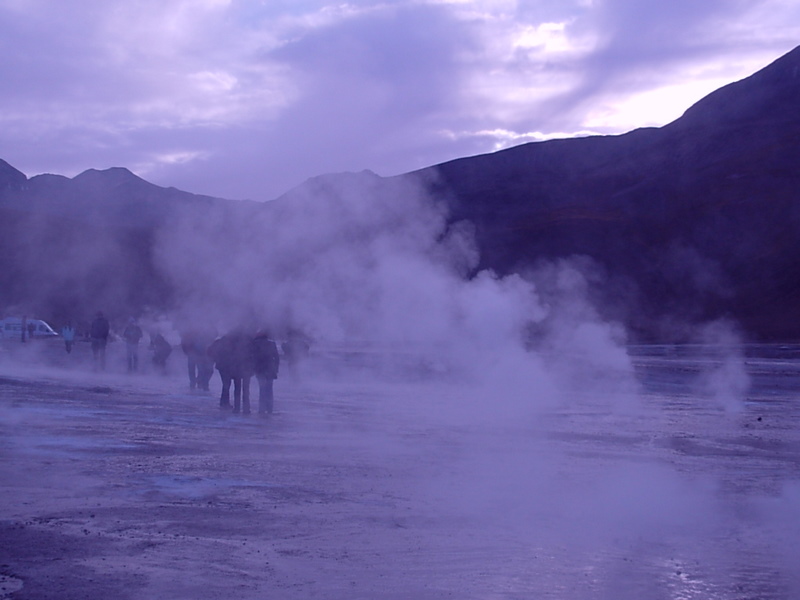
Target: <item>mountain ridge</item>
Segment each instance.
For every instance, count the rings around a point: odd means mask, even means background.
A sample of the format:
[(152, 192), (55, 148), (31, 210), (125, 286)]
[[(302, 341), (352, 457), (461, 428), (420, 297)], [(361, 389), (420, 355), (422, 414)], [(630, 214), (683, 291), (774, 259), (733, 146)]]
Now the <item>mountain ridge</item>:
[[(146, 246), (166, 221), (210, 211), (224, 217), (281, 219), (291, 203), (311, 202), (334, 203), (351, 189), (388, 202), (397, 186), (422, 184), (429, 195), (448, 205), (448, 223), (471, 222), (481, 257), (475, 270), (490, 269), (500, 274), (525, 273), (542, 261), (588, 256), (603, 277), (592, 293), (605, 317), (623, 321), (639, 340), (678, 338), (694, 324), (723, 317), (739, 322), (750, 339), (800, 340), (800, 325), (793, 317), (800, 304), (800, 202), (800, 116), (795, 108), (800, 98), (800, 46), (749, 77), (719, 88), (687, 109), (680, 118), (662, 127), (636, 129), (619, 135), (558, 139), (524, 144), (492, 153), (460, 158), (392, 177), (380, 177), (371, 172), (318, 175), (270, 202), (260, 204), (202, 196), (150, 184), (124, 168), (88, 170), (71, 179), (53, 175), (26, 176), (0, 159), (0, 216), (5, 215), (7, 239), (26, 229), (25, 220), (12, 211), (43, 211), (55, 219), (47, 228), (57, 228), (57, 219), (68, 214), (91, 228), (108, 229), (137, 240), (124, 250), (141, 261), (150, 260)], [(144, 287), (160, 290), (147, 301), (170, 305), (170, 282), (158, 279), (158, 268), (146, 264)], [(0, 298), (7, 306), (20, 302), (26, 288), (6, 278), (10, 291)], [(117, 262), (118, 269), (130, 264), (129, 258)]]

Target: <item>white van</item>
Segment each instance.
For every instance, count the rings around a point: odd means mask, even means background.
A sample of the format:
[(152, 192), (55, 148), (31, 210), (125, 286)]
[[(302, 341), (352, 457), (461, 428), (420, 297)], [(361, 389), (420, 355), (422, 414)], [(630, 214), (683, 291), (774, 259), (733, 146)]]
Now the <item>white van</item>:
[[(26, 340), (32, 333), (32, 337), (40, 339), (58, 337), (58, 335), (49, 324), (42, 320), (38, 319), (26, 319)], [(20, 339), (22, 331), (22, 319), (15, 317), (9, 317), (0, 320), (0, 337), (4, 339), (9, 339), (11, 338)]]

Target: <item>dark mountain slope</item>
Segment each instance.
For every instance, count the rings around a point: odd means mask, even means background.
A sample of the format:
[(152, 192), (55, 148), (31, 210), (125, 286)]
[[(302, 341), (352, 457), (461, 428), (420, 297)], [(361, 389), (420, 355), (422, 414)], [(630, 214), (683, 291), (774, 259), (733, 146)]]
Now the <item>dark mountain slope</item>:
[(56, 322), (88, 316), (100, 307), (118, 318), (140, 313), (145, 307), (163, 309), (175, 304), (171, 281), (161, 273), (153, 255), (155, 242), (161, 231), (187, 215), (199, 215), (233, 202), (156, 186), (138, 177), (126, 169), (89, 170), (71, 179), (58, 175), (45, 174), (29, 178), (4, 162), (0, 164), (0, 310), (12, 314), (27, 312), (43, 316)]
[[(739, 319), (754, 336), (775, 338), (800, 337), (800, 323), (791, 317), (800, 305), (800, 113), (800, 47), (749, 78), (720, 89), (690, 108), (682, 118), (662, 128), (637, 130), (624, 135), (558, 140), (528, 144), (492, 154), (460, 159), (418, 172), (438, 179), (431, 192), (450, 198), (454, 220), (466, 219), (476, 223), (483, 265), (504, 272), (523, 269), (543, 258), (589, 255), (613, 278), (636, 282), (640, 300), (630, 308), (629, 321), (645, 315), (651, 327), (654, 318), (667, 316), (689, 321), (727, 315)], [(605, 290), (605, 303), (613, 305), (614, 286)]]
[[(173, 247), (192, 248), (210, 261), (221, 250), (247, 252), (267, 224), (273, 234), (290, 230), (305, 247), (306, 260), (353, 235), (361, 235), (374, 217), (368, 203), (388, 205), (423, 182), (431, 196), (449, 206), (449, 222), (471, 221), (481, 253), (480, 266), (502, 273), (529, 271), (542, 261), (589, 257), (596, 268), (592, 293), (606, 316), (622, 320), (642, 338), (680, 338), (684, 326), (721, 317), (737, 319), (753, 339), (800, 339), (800, 333), (800, 197), (800, 47), (748, 78), (720, 89), (691, 107), (681, 118), (662, 128), (639, 129), (620, 136), (599, 136), (528, 144), (490, 154), (460, 159), (397, 177), (381, 178), (370, 172), (317, 176), (268, 205), (223, 200), (155, 186), (124, 169), (90, 170), (72, 179), (51, 174), (29, 178), (0, 160), (0, 307), (7, 311), (19, 308), (56, 319), (80, 306), (87, 312), (102, 306), (121, 315), (136, 314), (146, 306), (165, 309), (177, 304), (175, 272), (165, 273), (153, 255), (159, 240), (181, 232)], [(329, 215), (345, 225), (339, 236), (328, 236), (323, 244), (302, 227), (312, 217), (324, 221)], [(346, 200), (353, 191), (369, 202), (355, 207)], [(177, 261), (182, 267), (197, 262), (192, 255)]]
[(4, 160), (0, 159), (0, 200), (7, 194), (22, 189), (28, 178), (21, 172), (10, 165)]

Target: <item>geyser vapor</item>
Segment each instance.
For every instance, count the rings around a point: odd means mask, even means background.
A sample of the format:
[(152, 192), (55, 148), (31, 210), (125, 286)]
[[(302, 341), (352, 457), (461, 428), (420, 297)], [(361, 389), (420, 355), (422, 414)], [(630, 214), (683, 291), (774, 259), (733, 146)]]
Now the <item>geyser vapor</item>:
[(698, 338), (699, 343), (707, 345), (714, 351), (710, 367), (700, 375), (700, 393), (710, 397), (718, 405), (728, 411), (741, 412), (744, 408), (744, 402), (751, 383), (750, 378), (746, 370), (744, 353), (742, 349), (742, 337), (734, 324), (724, 320), (718, 320), (701, 327)]
[(334, 342), (363, 341), (395, 347), (411, 347), (430, 365), (479, 383), (518, 389), (548, 381), (538, 354), (530, 352), (530, 334), (535, 325), (548, 319), (545, 336), (554, 349), (568, 344), (582, 353), (584, 362), (600, 357), (607, 368), (630, 370), (620, 352), (620, 334), (601, 324), (584, 299), (580, 271), (566, 263), (547, 267), (558, 276), (548, 302), (543, 302), (534, 277), (515, 275), (500, 277), (488, 270), (473, 274), (479, 258), (472, 230), (468, 223), (448, 224), (445, 204), (428, 197), (425, 180), (382, 180), (379, 195), (376, 175), (364, 173), (314, 179), (287, 197), (265, 205), (255, 218), (244, 219), (230, 212), (185, 217), (163, 232), (157, 245), (159, 260), (183, 299), (182, 317), (212, 323), (222, 330), (242, 322), (266, 324), (280, 333), (296, 326), (317, 339)]
[[(398, 455), (416, 457), (414, 486), (386, 492), (408, 498), (419, 518), (462, 520), (474, 537), (497, 549), (509, 531), (530, 546), (525, 551), (560, 548), (585, 565), (622, 552), (658, 556), (666, 538), (679, 545), (687, 531), (714, 531), (717, 506), (712, 492), (650, 456), (649, 445), (642, 448), (642, 461), (628, 466), (601, 456), (576, 457), (551, 437), (553, 430), (575, 423), (577, 436), (588, 424), (587, 439), (605, 439), (621, 426), (630, 444), (653, 435), (636, 430), (645, 419), (622, 327), (601, 320), (588, 298), (588, 280), (594, 276), (592, 262), (583, 258), (542, 264), (527, 273), (502, 277), (490, 271), (475, 272), (479, 254), (469, 225), (448, 223), (445, 207), (425, 195), (426, 182), (392, 181), (392, 195), (377, 195), (368, 174), (313, 181), (294, 195), (263, 207), (257, 218), (245, 220), (222, 214), (184, 219), (158, 241), (161, 264), (185, 299), (182, 316), (228, 328), (240, 322), (263, 322), (279, 330), (298, 326), (323, 343), (369, 343), (395, 354), (410, 353), (436, 377), (423, 377), (410, 371), (388, 383), (373, 379), (375, 401), (368, 408), (413, 433), (413, 444), (367, 428), (352, 432), (353, 440), (388, 467)], [(612, 584), (599, 597), (628, 597)], [(466, 537), (460, 543), (477, 543)]]
[(442, 208), (427, 202), (414, 187), (399, 183), (389, 200), (381, 203), (359, 179), (347, 179), (319, 190), (314, 184), (291, 197), (265, 206), (255, 218), (243, 221), (235, 216), (213, 214), (179, 222), (161, 241), (160, 252), (164, 264), (189, 305), (204, 304), (201, 308), (229, 319), (255, 318), (278, 325), (288, 320), (302, 325), (314, 335), (326, 339), (373, 339), (406, 341), (421, 337), (447, 337), (437, 332), (446, 326), (441, 317), (451, 311), (451, 296), (458, 283), (456, 264), (463, 270), (472, 267), (476, 259), (475, 248), (459, 228), (446, 233)]

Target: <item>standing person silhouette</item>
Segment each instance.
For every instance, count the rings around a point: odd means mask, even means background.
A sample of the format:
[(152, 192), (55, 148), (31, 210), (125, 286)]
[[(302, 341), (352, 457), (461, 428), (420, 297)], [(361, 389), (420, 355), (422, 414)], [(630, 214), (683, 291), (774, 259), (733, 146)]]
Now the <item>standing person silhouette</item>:
[(110, 330), (109, 322), (102, 311), (98, 311), (94, 319), (91, 324), (90, 329), (91, 346), (96, 368), (101, 370), (105, 370), (105, 352)]
[(209, 328), (198, 327), (183, 331), (181, 338), (181, 347), (187, 358), (187, 367), (190, 390), (198, 389), (209, 392), (209, 385), (214, 369), (214, 362), (208, 354), (208, 349), (217, 337), (216, 332)]
[(272, 414), (274, 402), (273, 383), (278, 376), (280, 357), (276, 343), (271, 337), (267, 330), (261, 329), (256, 334), (252, 341), (252, 348), (254, 372), (259, 386), (259, 414)]
[(72, 321), (68, 321), (66, 325), (62, 329), (61, 334), (65, 344), (65, 349), (68, 354), (71, 353), (75, 337), (75, 329), (72, 325)]
[(128, 372), (132, 373), (137, 371), (139, 358), (138, 353), (138, 348), (139, 342), (143, 335), (142, 330), (136, 322), (135, 318), (131, 317), (126, 328), (123, 333), (123, 337), (126, 343)]
[(214, 341), (208, 349), (208, 354), (213, 360), (220, 375), (222, 386), (220, 398), (220, 408), (231, 408), (230, 397), (230, 387), (233, 382), (234, 393), (233, 413), (250, 414), (250, 381), (253, 374), (252, 339), (243, 329), (235, 329)]

